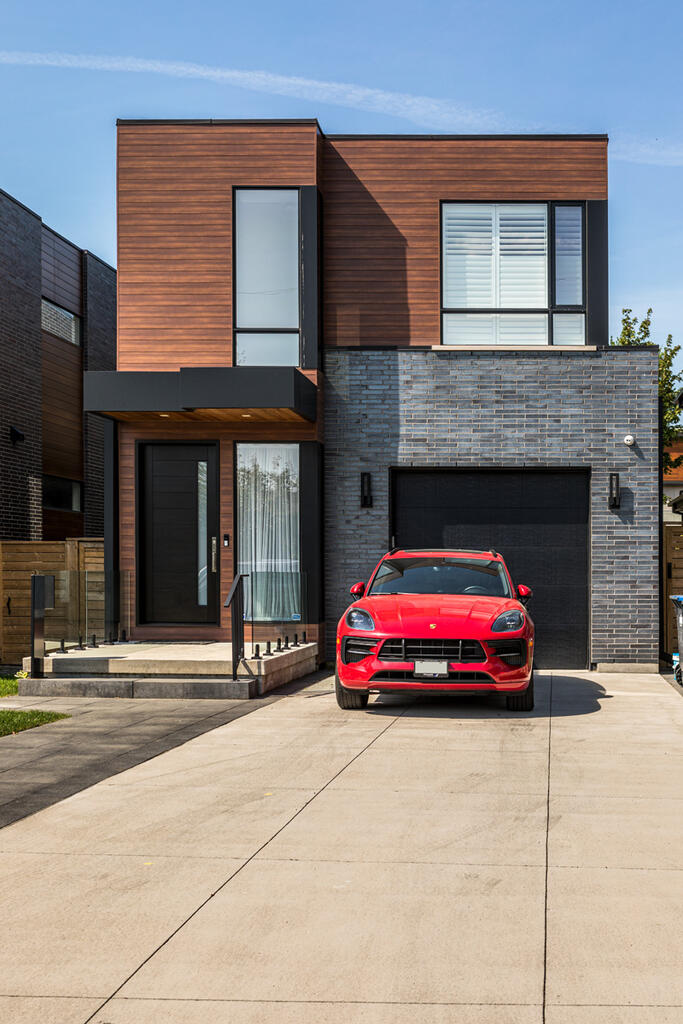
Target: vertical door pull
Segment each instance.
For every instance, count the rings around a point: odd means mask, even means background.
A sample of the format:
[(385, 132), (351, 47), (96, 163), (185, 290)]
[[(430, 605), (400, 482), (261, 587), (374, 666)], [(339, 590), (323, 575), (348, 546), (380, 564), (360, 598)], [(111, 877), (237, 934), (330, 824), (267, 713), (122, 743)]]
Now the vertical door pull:
[(211, 539), (211, 569), (212, 573), (216, 573), (217, 561), (217, 539), (214, 535)]

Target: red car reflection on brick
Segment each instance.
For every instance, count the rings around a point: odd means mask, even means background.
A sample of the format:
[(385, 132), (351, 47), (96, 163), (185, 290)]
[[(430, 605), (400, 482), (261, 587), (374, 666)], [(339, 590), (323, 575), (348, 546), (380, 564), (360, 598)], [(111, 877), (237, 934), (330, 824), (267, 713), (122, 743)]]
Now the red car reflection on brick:
[(368, 583), (357, 583), (350, 589), (354, 601), (340, 619), (337, 633), (335, 690), (339, 706), (347, 710), (365, 708), (370, 692), (473, 693), (497, 692), (505, 695), (510, 710), (531, 711), (534, 705), (533, 653), (535, 627), (526, 607), (532, 591), (524, 585), (515, 586), (502, 556), (494, 551), (394, 549), (381, 558)]

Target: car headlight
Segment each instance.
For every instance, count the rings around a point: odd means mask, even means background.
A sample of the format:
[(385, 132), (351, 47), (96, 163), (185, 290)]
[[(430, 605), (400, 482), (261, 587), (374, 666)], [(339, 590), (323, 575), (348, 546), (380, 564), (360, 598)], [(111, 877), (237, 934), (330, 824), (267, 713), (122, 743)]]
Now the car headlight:
[(346, 622), (349, 627), (353, 629), (366, 630), (375, 630), (375, 625), (370, 613), (363, 609), (353, 608), (347, 613)]
[(517, 631), (523, 627), (525, 620), (524, 615), (516, 609), (512, 609), (498, 616), (491, 627), (491, 631), (496, 632), (500, 632)]

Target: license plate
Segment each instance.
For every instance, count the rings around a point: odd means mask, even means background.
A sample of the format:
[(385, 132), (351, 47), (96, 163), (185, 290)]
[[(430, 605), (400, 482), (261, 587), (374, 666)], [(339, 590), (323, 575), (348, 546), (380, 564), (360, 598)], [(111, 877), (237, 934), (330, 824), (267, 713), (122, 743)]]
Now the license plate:
[(414, 675), (429, 678), (441, 678), (448, 677), (448, 661), (438, 661), (434, 660), (428, 661), (415, 661), (414, 666)]

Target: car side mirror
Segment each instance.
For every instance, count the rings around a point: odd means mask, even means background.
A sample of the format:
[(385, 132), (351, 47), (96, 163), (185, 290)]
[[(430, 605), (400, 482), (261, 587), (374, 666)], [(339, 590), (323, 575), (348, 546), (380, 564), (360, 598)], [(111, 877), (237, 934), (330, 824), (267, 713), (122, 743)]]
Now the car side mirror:
[(523, 584), (519, 584), (517, 588), (518, 598), (525, 606), (533, 595), (533, 591), (527, 586)]
[(365, 582), (356, 582), (350, 589), (350, 593), (353, 597), (357, 599), (362, 597), (365, 592)]

